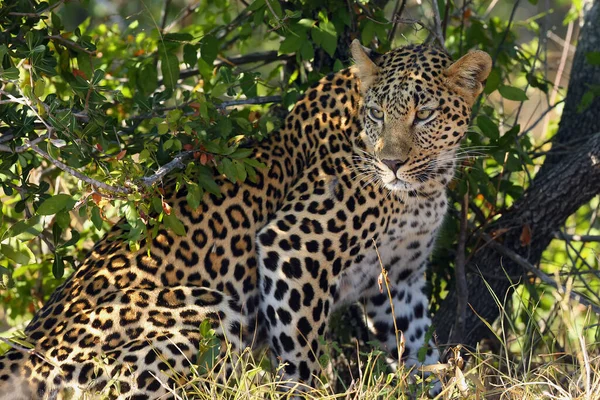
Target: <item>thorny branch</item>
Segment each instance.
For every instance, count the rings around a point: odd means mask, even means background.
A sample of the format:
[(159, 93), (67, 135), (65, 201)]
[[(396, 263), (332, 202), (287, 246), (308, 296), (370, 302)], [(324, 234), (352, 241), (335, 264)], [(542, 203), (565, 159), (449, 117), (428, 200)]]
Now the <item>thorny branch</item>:
[(538, 268), (533, 265), (520, 255), (496, 241), (490, 236), (484, 233), (482, 235), (488, 245), (498, 253), (508, 258), (518, 265), (534, 275), (544, 283), (560, 290), (564, 293), (568, 293), (572, 299), (589, 308), (596, 314), (600, 315), (600, 307), (594, 304), (582, 295), (572, 290), (567, 290), (562, 284), (558, 283)]
[(555, 238), (563, 240), (579, 242), (600, 242), (600, 235), (570, 235), (559, 231), (559, 232), (555, 233)]
[(433, 13), (434, 25), (433, 34), (434, 32), (435, 37), (442, 48), (446, 47), (445, 46), (444, 33), (442, 27), (441, 18), (439, 12), (438, 5), (436, 0), (431, 0), (431, 4)]
[(94, 187), (102, 189), (110, 192), (122, 194), (128, 194), (132, 192), (132, 188), (126, 188), (110, 185), (100, 181), (93, 179), (82, 173), (68, 166), (59, 160), (55, 159), (46, 152), (35, 145), (30, 147), (30, 149), (54, 165), (60, 169), (81, 180), (89, 184)]
[(398, 19), (402, 17), (401, 16), (404, 10), (406, 4), (406, 0), (397, 0), (392, 17), (393, 23), (392, 27), (390, 30), (388, 34), (388, 41), (390, 41), (394, 38), (398, 23)]

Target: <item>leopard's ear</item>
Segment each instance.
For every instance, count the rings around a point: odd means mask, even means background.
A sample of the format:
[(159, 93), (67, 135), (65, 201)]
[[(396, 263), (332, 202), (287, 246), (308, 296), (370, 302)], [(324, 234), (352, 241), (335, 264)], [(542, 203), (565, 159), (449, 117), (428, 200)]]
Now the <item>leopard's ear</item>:
[(485, 81), (490, 73), (492, 65), (492, 61), (490, 56), (485, 52), (476, 50), (470, 52), (451, 65), (445, 72), (447, 79), (447, 84), (451, 89), (464, 96), (466, 100), (473, 104), (478, 95), (483, 91)]
[(371, 50), (362, 46), (359, 40), (355, 38), (351, 45), (351, 51), (355, 64), (353, 68), (354, 72), (359, 78), (361, 82), (360, 86), (363, 93), (374, 83), (378, 75), (378, 66), (373, 62), (369, 56)]

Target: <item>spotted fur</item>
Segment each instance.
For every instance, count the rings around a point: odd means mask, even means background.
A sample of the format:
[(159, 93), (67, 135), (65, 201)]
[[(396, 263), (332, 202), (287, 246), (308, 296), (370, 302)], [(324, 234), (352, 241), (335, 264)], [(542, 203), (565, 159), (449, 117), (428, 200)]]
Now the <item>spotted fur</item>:
[[(455, 151), (468, 126), (471, 107), (490, 69), (489, 55), (481, 52), (470, 53), (454, 64), (444, 52), (423, 46), (407, 46), (382, 55), (367, 54), (357, 42), (351, 45), (356, 66), (325, 77), (308, 90), (285, 120), (284, 126), (255, 148), (253, 156), (269, 166), (258, 173), (256, 182), (234, 184), (219, 178), (221, 197), (207, 193), (198, 209), (190, 209), (184, 189), (172, 194), (170, 204), (187, 229), (183, 238), (162, 229), (154, 239), (142, 241), (140, 251), (132, 251), (120, 237), (121, 228), (117, 226), (96, 245), (79, 269), (53, 295), (25, 329), (27, 340), (36, 345), (33, 353), (12, 349), (0, 359), (0, 399), (55, 399), (65, 390), (73, 394), (109, 390), (109, 398), (147, 399), (170, 395), (166, 387), (175, 388), (197, 361), (201, 321), (208, 319), (216, 330), (218, 337), (237, 351), (262, 341), (269, 345), (275, 360), (284, 363), (284, 377), (313, 384), (323, 350), (318, 338), (326, 333), (329, 314), (343, 303), (363, 301), (369, 327), (392, 357), (398, 352), (395, 325), (407, 338), (403, 361), (414, 366), (430, 322), (423, 271), (448, 204), (444, 189), (453, 175)], [(387, 294), (377, 287), (382, 265), (388, 272), (394, 315)], [(435, 362), (439, 356), (433, 346), (429, 346), (425, 363)], [(119, 382), (119, 391), (106, 386), (112, 378)]]

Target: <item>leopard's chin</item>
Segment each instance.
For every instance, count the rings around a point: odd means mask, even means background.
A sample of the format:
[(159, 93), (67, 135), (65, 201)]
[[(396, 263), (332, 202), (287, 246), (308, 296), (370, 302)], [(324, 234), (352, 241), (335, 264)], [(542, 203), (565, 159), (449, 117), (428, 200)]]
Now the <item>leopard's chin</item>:
[(384, 181), (383, 180), (384, 187), (392, 191), (408, 192), (413, 191), (416, 189), (410, 183), (400, 179), (396, 178), (395, 178), (388, 182)]

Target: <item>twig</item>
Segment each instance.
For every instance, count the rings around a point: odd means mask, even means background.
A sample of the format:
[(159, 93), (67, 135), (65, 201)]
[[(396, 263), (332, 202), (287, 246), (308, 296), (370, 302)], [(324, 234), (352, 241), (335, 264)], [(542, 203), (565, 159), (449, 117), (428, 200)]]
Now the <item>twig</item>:
[(160, 180), (170, 172), (176, 169), (181, 169), (185, 168), (184, 161), (192, 157), (195, 151), (187, 151), (181, 153), (172, 160), (166, 164), (162, 166), (151, 176), (140, 179), (140, 181), (144, 186), (149, 187), (153, 185)]
[(265, 0), (265, 2), (270, 11), (273, 15), (278, 25), (277, 29), (278, 29), (282, 26), (281, 21), (279, 17), (274, 10), (271, 4), (270, 5), (270, 1), (279, 1), (277, 0)]
[[(570, 44), (574, 24), (572, 20), (568, 25), (567, 31), (565, 37), (565, 42), (568, 45), (564, 46), (556, 75), (553, 86), (553, 89), (551, 94), (549, 103), (553, 103), (555, 102), (558, 91), (563, 74), (565, 65), (569, 54), (569, 42)], [(544, 126), (543, 131), (545, 132), (549, 124), (549, 117), (547, 114), (544, 120)]]
[(394, 38), (398, 23), (397, 19), (401, 18), (401, 16), (404, 10), (406, 4), (406, 0), (397, 0), (394, 9), (392, 16), (393, 24), (388, 34), (388, 42), (391, 42)]
[(438, 42), (442, 48), (445, 48), (444, 34), (443, 33), (441, 22), (441, 18), (439, 12), (438, 6), (436, 0), (431, 0), (432, 9), (433, 13), (434, 21), (434, 27), (435, 37), (437, 38)]
[(536, 121), (535, 121), (528, 127), (520, 133), (519, 133), (518, 137), (520, 138), (526, 135), (534, 129), (544, 118), (547, 114), (554, 110), (558, 105), (562, 104), (565, 100), (564, 99), (555, 103), (549, 107), (540, 115)]
[(177, 23), (186, 18), (190, 15), (194, 13), (200, 6), (202, 4), (199, 0), (197, 3), (191, 4), (187, 6), (182, 10), (180, 12), (175, 18), (167, 27), (162, 30), (166, 32), (167, 32), (171, 30)]
[[(487, 241), (486, 243), (493, 249), (500, 254), (508, 258), (512, 261), (537, 277), (544, 283), (561, 290), (567, 294), (566, 288), (551, 278), (542, 271), (530, 263), (524, 258), (510, 249), (497, 242), (490, 236), (484, 233), (482, 236)], [(574, 300), (585, 306), (590, 308), (596, 314), (600, 315), (600, 306), (593, 304), (582, 295), (572, 290), (568, 292), (570, 297)]]
[(57, 35), (51, 35), (46, 37), (46, 38), (62, 43), (64, 46), (69, 47), (74, 50), (83, 52), (88, 54), (89, 55), (93, 55), (95, 56), (97, 52), (95, 50), (91, 51), (68, 39), (61, 37), (63, 36)]
[(241, 105), (251, 104), (255, 105), (260, 104), (277, 103), (282, 101), (282, 96), (276, 95), (272, 96), (257, 97), (245, 99), (238, 99), (229, 101), (225, 101), (216, 106), (219, 108), (223, 108)]
[(164, 32), (166, 25), (167, 18), (168, 14), (168, 10), (172, 0), (165, 0), (164, 5), (162, 18), (160, 30), (162, 32)]
[(8, 15), (11, 16), (18, 16), (22, 17), (35, 18), (40, 17), (44, 14), (51, 11), (60, 5), (65, 1), (63, 0), (59, 0), (59, 1), (36, 13), (29, 13), (13, 12), (9, 12)]
[[(501, 49), (507, 37), (513, 22), (515, 14), (521, 0), (515, 0), (515, 2), (511, 12), (507, 26), (501, 39), (492, 58), (492, 70), (495, 65), (497, 59), (501, 51)], [(484, 96), (480, 95), (477, 100), (477, 102), (473, 108), (471, 114), (472, 118), (478, 114), (479, 110), (483, 97)], [(461, 27), (461, 43), (460, 47), (462, 52), (462, 24)], [(463, 16), (464, 14), (464, 8), (463, 10)], [(464, 22), (464, 15), (463, 17), (462, 17)]]
[(515, 2), (510, 15), (507, 26), (502, 37), (494, 54), (492, 58), (492, 68), (494, 67), (497, 59), (500, 53), (502, 47), (509, 33), (515, 16), (516, 10), (519, 6), (520, 0), (515, 0)]
[(467, 308), (468, 302), (468, 287), (466, 277), (465, 264), (465, 255), (468, 224), (469, 194), (468, 189), (462, 200), (460, 222), (460, 227), (455, 266), (455, 274), (457, 297), (457, 318), (452, 331), (452, 337), (451, 342), (459, 343), (461, 338), (464, 334)]
[(600, 242), (600, 235), (570, 235), (559, 231), (554, 234), (554, 237), (558, 239), (563, 240), (579, 242)]
[[(396, 22), (411, 25), (417, 25), (423, 29), (427, 30), (430, 34), (435, 36), (435, 34), (429, 27), (419, 20), (408, 18), (399, 18), (394, 20), (394, 22)], [(367, 18), (376, 23), (381, 24), (385, 24), (385, 23), (378, 21), (367, 16)], [(421, 30), (415, 28), (416, 32), (417, 31)]]
[(47, 138), (47, 136), (39, 136), (34, 139), (30, 141), (25, 141), (27, 142), (23, 145), (19, 146), (14, 149), (12, 149), (8, 146), (0, 144), (0, 152), (20, 153), (24, 152), (28, 150), (33, 146), (39, 143)]
[(357, 29), (355, 17), (353, 10), (352, 5), (350, 0), (346, 0), (346, 5), (347, 3), (348, 10), (350, 17), (351, 26), (350, 27), (352, 33), (355, 33)]
[(103, 182), (98, 181), (85, 175), (78, 171), (70, 167), (58, 160), (54, 158), (44, 151), (37, 146), (34, 145), (29, 147), (39, 155), (60, 169), (81, 180), (95, 187), (103, 189), (110, 192), (124, 194), (130, 194), (132, 191), (132, 189), (128, 188), (119, 187), (107, 184)]
[[(261, 62), (270, 62), (289, 59), (290, 55), (278, 55), (277, 51), (266, 51), (264, 52), (258, 52), (240, 56), (225, 58), (221, 60), (216, 60), (213, 65), (215, 67), (225, 64), (237, 66), (250, 63)], [(192, 68), (190, 69), (182, 70), (179, 75), (179, 79), (184, 79), (201, 74), (198, 68)], [(159, 87), (163, 82), (162, 77), (158, 82)]]
[(1, 337), (0, 336), (0, 341), (1, 341), (7, 344), (12, 348), (16, 350), (24, 352), (28, 354), (33, 355), (37, 357), (46, 363), (47, 363), (55, 367), (57, 366), (51, 362), (40, 354), (34, 349), (29, 348), (22, 346), (19, 344), (11, 340)]

